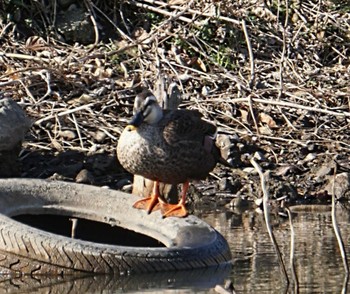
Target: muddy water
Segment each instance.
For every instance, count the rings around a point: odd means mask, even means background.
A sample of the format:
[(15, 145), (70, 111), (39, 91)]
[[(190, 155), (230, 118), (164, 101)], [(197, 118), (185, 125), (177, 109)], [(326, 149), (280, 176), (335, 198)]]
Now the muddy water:
[[(306, 207), (292, 207), (292, 221), (295, 237), (294, 250), (295, 276), (294, 280), (290, 264), (291, 234), (291, 228), (287, 218), (276, 217), (272, 218), (273, 231), (277, 241), (285, 263), (290, 283), (288, 288), (281, 272), (278, 260), (273, 247), (267, 233), (262, 214), (254, 211), (248, 211), (241, 213), (226, 212), (202, 216), (206, 221), (217, 228), (228, 240), (233, 256), (233, 267), (230, 275), (235, 289), (239, 293), (282, 293), (286, 291), (290, 293), (339, 293), (346, 288), (346, 277), (337, 241), (332, 226), (331, 211), (329, 206), (310, 206)], [(337, 207), (337, 221), (340, 228), (347, 253), (350, 257), (349, 212), (345, 209)]]
[[(165, 273), (124, 277), (98, 276), (81, 278), (71, 277), (11, 278), (0, 275), (0, 292), (5, 292), (15, 293), (19, 292), (54, 293), (181, 293), (215, 293), (213, 287), (217, 284), (223, 285), (225, 280), (230, 279), (237, 293), (338, 293), (345, 292), (346, 283), (344, 269), (335, 235), (333, 231), (330, 208), (325, 206), (321, 207), (310, 206), (306, 208), (297, 207), (293, 208), (293, 226), (295, 234), (295, 268), (296, 278), (293, 278), (289, 260), (291, 231), (288, 219), (277, 216), (272, 217), (273, 230), (287, 268), (287, 272), (290, 282), (288, 287), (281, 272), (277, 257), (269, 239), (261, 213), (253, 210), (248, 210), (243, 212), (233, 211), (202, 213), (200, 217), (219, 230), (226, 237), (232, 251), (233, 261), (232, 266), (221, 268), (171, 273)], [(348, 256), (350, 256), (349, 212), (345, 209), (337, 208), (337, 218)]]

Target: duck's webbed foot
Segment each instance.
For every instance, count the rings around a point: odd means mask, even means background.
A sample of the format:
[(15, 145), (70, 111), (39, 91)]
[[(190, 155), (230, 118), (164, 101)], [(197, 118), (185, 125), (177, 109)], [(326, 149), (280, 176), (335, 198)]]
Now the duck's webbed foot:
[(154, 185), (152, 195), (149, 197), (144, 198), (135, 202), (133, 205), (134, 208), (146, 210), (149, 215), (152, 211), (155, 211), (159, 209), (160, 209), (159, 200), (159, 182), (155, 180)]

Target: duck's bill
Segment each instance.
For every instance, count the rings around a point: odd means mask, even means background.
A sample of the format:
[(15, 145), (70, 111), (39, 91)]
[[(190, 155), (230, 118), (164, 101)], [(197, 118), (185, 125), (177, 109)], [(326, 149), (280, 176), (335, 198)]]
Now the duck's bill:
[(144, 120), (144, 116), (143, 116), (142, 112), (137, 112), (132, 118), (128, 125), (129, 126), (133, 126), (135, 128), (139, 127), (143, 121)]

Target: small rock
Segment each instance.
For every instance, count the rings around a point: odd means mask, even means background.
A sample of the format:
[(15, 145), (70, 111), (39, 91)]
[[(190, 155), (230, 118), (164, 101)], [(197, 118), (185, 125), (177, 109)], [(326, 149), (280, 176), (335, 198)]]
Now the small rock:
[(63, 130), (65, 131), (60, 131), (59, 134), (59, 136), (65, 139), (70, 141), (75, 139), (77, 136), (75, 132), (70, 130)]
[(220, 285), (216, 285), (214, 289), (216, 293), (223, 294), (231, 294), (231, 292), (230, 292)]
[[(350, 186), (350, 174), (345, 172), (338, 174), (335, 176), (334, 191), (335, 197), (339, 199), (339, 198), (343, 197), (345, 193), (349, 190)], [(328, 183), (324, 190), (328, 192), (328, 196), (333, 194), (333, 186), (334, 176), (326, 176), (327, 180), (328, 178)]]
[(187, 74), (188, 73), (185, 73), (178, 76), (178, 77), (181, 81), (182, 82), (184, 83), (188, 81), (192, 78), (192, 76)]
[(315, 151), (316, 147), (316, 145), (312, 143), (313, 144), (308, 144), (307, 147), (308, 151), (312, 152)]
[(254, 202), (256, 205), (256, 206), (260, 207), (261, 206), (263, 202), (263, 198), (258, 198), (254, 200)]
[(123, 186), (121, 190), (124, 192), (131, 193), (133, 185), (132, 187), (132, 184), (128, 185)]
[(261, 152), (257, 151), (258, 152), (255, 152), (253, 157), (258, 160), (261, 161), (265, 160), (265, 158), (263, 154)]
[(230, 136), (225, 134), (218, 134), (216, 140), (216, 142), (218, 146), (219, 147), (223, 149), (228, 148), (228, 149), (230, 148), (232, 144), (230, 138)]
[(94, 139), (98, 142), (100, 143), (104, 141), (106, 137), (107, 136), (105, 132), (99, 130), (99, 131), (96, 132), (94, 136)]
[(75, 42), (86, 44), (93, 43), (94, 39), (94, 30), (91, 24), (90, 18), (88, 12), (83, 8), (79, 7), (75, 5), (70, 5), (68, 10), (62, 11), (57, 14), (56, 23), (56, 28), (60, 34), (64, 37), (65, 41), (74, 43)]
[(235, 146), (238, 140), (236, 136), (224, 134), (219, 134), (216, 139), (215, 143), (218, 148), (219, 146), (221, 157), (227, 161), (232, 167), (239, 166), (241, 161), (240, 158), (240, 153), (237, 147)]
[(79, 183), (93, 184), (94, 180), (93, 176), (90, 171), (89, 171), (86, 169), (82, 169), (77, 175), (75, 179), (76, 182)]
[(201, 92), (203, 96), (208, 96), (210, 91), (209, 87), (205, 86), (204, 87), (203, 85), (202, 90)]
[(322, 178), (326, 175), (330, 174), (331, 170), (332, 172), (333, 166), (327, 165), (322, 165), (321, 167), (317, 169), (316, 174), (316, 180), (320, 180)]
[(294, 170), (295, 172), (295, 166), (291, 165), (287, 164), (289, 165), (278, 166), (280, 167), (276, 168), (275, 173), (277, 176), (285, 176), (291, 172), (291, 174)]
[(234, 286), (232, 281), (230, 280), (226, 280), (224, 286), (224, 288), (232, 293), (234, 292)]
[(90, 156), (94, 154), (95, 154), (98, 149), (98, 145), (94, 144), (93, 143), (89, 149), (88, 154)]
[(31, 122), (22, 109), (16, 102), (8, 98), (0, 99), (0, 177), (12, 177), (20, 175), (20, 165), (18, 159), (18, 155), (21, 149), (21, 144), (25, 134), (31, 126)]
[(317, 156), (317, 154), (315, 153), (309, 153), (304, 159), (304, 160), (302, 161), (307, 162), (314, 160)]
[(233, 207), (240, 208), (245, 207), (249, 205), (249, 201), (240, 197), (235, 197), (237, 198), (232, 199), (230, 203), (230, 206)]
[[(121, 189), (122, 189), (122, 191), (125, 186), (129, 186), (131, 185), (131, 181), (130, 180), (125, 178), (126, 179), (122, 179), (118, 181), (117, 181), (116, 185), (116, 189)], [(126, 188), (129, 189), (129, 187)]]
[(55, 173), (53, 174), (49, 177), (48, 178), (49, 180), (53, 180), (57, 181), (55, 180), (62, 181), (69, 181), (70, 179), (58, 173)]
[(229, 158), (228, 160), (227, 158), (227, 162), (232, 166), (234, 166), (235, 160), (233, 158)]
[(58, 5), (59, 5), (64, 8), (68, 8), (70, 5), (74, 4), (75, 0), (58, 0)]
[(0, 100), (0, 151), (13, 149), (19, 143), (23, 140), (25, 134), (31, 126), (31, 122), (23, 110), (16, 102), (9, 98), (5, 98)]
[(7, 151), (0, 151), (0, 177), (3, 178), (12, 177), (16, 177), (20, 176), (21, 165), (20, 164), (18, 160), (18, 156), (20, 148), (21, 148), (21, 144), (17, 144), (19, 145), (11, 150)]
[(243, 173), (244, 172), (248, 174), (257, 174), (257, 172), (254, 167), (247, 167), (243, 169)]
[(237, 143), (237, 147), (241, 152), (245, 147), (246, 146), (242, 143)]
[(218, 189), (221, 191), (227, 190), (229, 186), (229, 182), (227, 178), (223, 178), (219, 181), (218, 185)]

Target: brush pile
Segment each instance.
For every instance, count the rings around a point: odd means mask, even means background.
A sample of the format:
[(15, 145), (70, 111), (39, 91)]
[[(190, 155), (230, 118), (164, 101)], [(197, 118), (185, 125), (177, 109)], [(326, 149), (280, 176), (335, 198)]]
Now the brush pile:
[(333, 192), (340, 199), (349, 199), (350, 186), (350, 7), (348, 1), (337, 0), (319, 1), (314, 0), (268, 1), (161, 0), (125, 1), (45, 1), (49, 3), (30, 0), (21, 6), (5, 0), (0, 5), (0, 97), (10, 97), (19, 103), (33, 120), (33, 125), (26, 138), (20, 158), (24, 177), (57, 178), (121, 188), (131, 179), (116, 162), (115, 149), (119, 135), (131, 115), (135, 87), (145, 86), (154, 89), (160, 80), (177, 84), (182, 94), (182, 102), (180, 106), (201, 111), (206, 118), (216, 123), (221, 133), (228, 135), (224, 141), (229, 147), (234, 169), (217, 168), (207, 182), (197, 183), (196, 187), (210, 203), (213, 194), (227, 202), (236, 197), (251, 199), (261, 196), (258, 177), (249, 160), (253, 156), (264, 171), (269, 171), (269, 187), (272, 198), (293, 203), (300, 201), (328, 202)]

